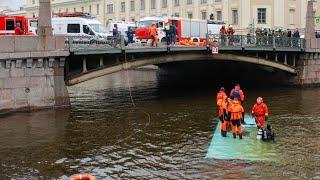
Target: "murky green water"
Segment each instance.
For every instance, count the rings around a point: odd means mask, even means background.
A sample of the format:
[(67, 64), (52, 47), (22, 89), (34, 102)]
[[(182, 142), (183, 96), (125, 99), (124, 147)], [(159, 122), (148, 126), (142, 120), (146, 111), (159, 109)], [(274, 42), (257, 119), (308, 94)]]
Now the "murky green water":
[[(0, 118), (0, 179), (64, 179), (73, 174), (81, 172), (88, 172), (96, 176), (100, 179), (108, 178), (185, 179), (248, 178), (263, 179), (311, 178), (320, 179), (320, 89), (256, 88), (244, 88), (247, 99), (245, 103), (245, 109), (249, 112), (257, 96), (262, 95), (270, 107), (270, 116), (269, 121), (277, 132), (277, 139), (275, 146), (279, 161), (276, 163), (233, 160), (225, 160), (205, 159), (208, 144), (211, 140), (216, 121), (215, 93), (218, 88), (213, 84), (206, 87), (196, 87), (190, 88), (193, 84), (183, 86), (177, 83), (172, 83), (158, 76), (155, 71), (137, 70), (133, 71), (116, 73), (69, 88), (71, 99), (71, 108), (62, 110), (48, 110), (29, 113), (20, 113)], [(136, 108), (132, 106), (128, 89), (130, 83), (133, 98)]]

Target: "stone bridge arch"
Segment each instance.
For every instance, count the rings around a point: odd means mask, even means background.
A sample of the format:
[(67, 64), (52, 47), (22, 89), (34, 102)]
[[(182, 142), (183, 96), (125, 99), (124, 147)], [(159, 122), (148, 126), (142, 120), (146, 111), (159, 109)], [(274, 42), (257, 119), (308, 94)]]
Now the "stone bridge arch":
[[(135, 68), (144, 66), (149, 65), (157, 65), (167, 63), (165, 64), (176, 62), (201, 61), (214, 61), (212, 62), (224, 61), (224, 62), (228, 61), (248, 63), (274, 68), (288, 73), (293, 75), (297, 74), (295, 67), (295, 61), (290, 65), (280, 62), (271, 60), (257, 56), (249, 56), (227, 53), (223, 53), (215, 55), (208, 54), (207, 52), (198, 52), (188, 53), (183, 53), (167, 54), (163, 55), (159, 54), (157, 55), (138, 58), (134, 58), (134, 54), (130, 54), (126, 55), (125, 60), (122, 61), (110, 66), (101, 66), (103, 63), (101, 60), (99, 68), (88, 71), (82, 73), (72, 77), (66, 78), (66, 82), (69, 86), (73, 85), (92, 79), (109, 74), (123, 70)], [(83, 58), (87, 60), (91, 57), (90, 56)], [(116, 56), (114, 58), (119, 59), (122, 57)], [(82, 65), (86, 66), (87, 62)], [(82, 68), (86, 70), (86, 67)]]

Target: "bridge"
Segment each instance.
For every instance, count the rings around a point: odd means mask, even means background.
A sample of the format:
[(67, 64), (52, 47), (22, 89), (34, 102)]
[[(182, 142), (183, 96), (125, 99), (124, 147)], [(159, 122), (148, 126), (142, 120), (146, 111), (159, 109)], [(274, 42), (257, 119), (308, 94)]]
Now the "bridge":
[[(312, 0), (308, 4), (305, 39), (294, 38), (263, 36), (249, 36), (243, 35), (223, 36), (211, 34), (207, 35), (206, 44), (199, 46), (183, 46), (179, 45), (169, 46), (163, 44), (157, 47), (150, 47), (139, 44), (125, 46), (123, 37), (105, 39), (82, 37), (64, 37), (52, 35), (50, 7), (50, 0), (40, 0), (38, 36), (0, 36), (0, 111), (66, 106), (70, 104), (66, 85), (70, 86), (79, 83), (101, 76), (126, 69), (143, 66), (151, 64), (160, 66), (174, 64), (178, 62), (201, 62), (230, 63), (235, 62), (262, 67), (266, 67), (280, 71), (288, 75), (286, 80), (295, 85), (301, 86), (316, 85), (320, 84), (320, 41), (313, 36), (315, 31), (313, 21), (314, 14)], [(212, 52), (217, 48), (219, 49), (218, 54)]]
[[(102, 39), (102, 40), (85, 37), (79, 38), (80, 37), (68, 38), (66, 41), (66, 49), (71, 53), (67, 59), (66, 79), (67, 85), (72, 85), (101, 76), (118, 71), (148, 65), (157, 65), (165, 63), (185, 61), (232, 61), (255, 64), (275, 68), (293, 74), (297, 74), (296, 65), (296, 60), (300, 54), (304, 53), (304, 39), (298, 38), (291, 38), (259, 36), (248, 36), (238, 35), (230, 36), (208, 35), (206, 42), (208, 43), (203, 46), (186, 46), (176, 45), (170, 46), (162, 44), (157, 47), (151, 47), (140, 44), (135, 44), (131, 46), (124, 46), (123, 38), (110, 39), (108, 40)], [(212, 49), (217, 47), (219, 50), (218, 54), (212, 54)]]

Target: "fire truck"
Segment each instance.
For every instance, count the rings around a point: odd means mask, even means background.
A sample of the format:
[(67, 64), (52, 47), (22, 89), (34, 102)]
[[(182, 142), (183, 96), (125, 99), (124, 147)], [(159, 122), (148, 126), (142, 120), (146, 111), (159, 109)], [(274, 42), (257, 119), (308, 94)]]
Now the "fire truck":
[(206, 35), (208, 31), (207, 20), (185, 19), (174, 17), (145, 17), (140, 20), (139, 26), (136, 31), (136, 38), (142, 42), (146, 41), (151, 38), (149, 34), (149, 27), (154, 23), (156, 24), (158, 31), (158, 36), (159, 42), (163, 42), (162, 43), (166, 42), (166, 35), (164, 31), (166, 23), (171, 24), (176, 26), (178, 34), (177, 35), (177, 40), (178, 42), (182, 40), (192, 40), (196, 39), (195, 42), (199, 42), (204, 40), (206, 39)]
[(29, 19), (22, 16), (0, 16), (0, 35), (14, 35), (15, 33), (14, 28), (15, 30), (16, 23), (20, 23), (20, 25), (22, 29), (25, 33), (25, 35), (34, 35), (34, 34), (31, 29), (31, 32), (30, 29), (30, 23), (32, 19)]

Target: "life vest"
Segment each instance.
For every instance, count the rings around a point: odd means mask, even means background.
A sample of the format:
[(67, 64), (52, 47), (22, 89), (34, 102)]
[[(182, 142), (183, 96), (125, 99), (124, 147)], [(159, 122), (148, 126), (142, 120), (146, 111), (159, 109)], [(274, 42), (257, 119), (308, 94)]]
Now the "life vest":
[(268, 113), (268, 108), (266, 104), (265, 103), (257, 104), (257, 103), (253, 106), (252, 113), (254, 116), (266, 116), (270, 115)]
[(223, 99), (221, 105), (219, 107), (219, 112), (218, 113), (219, 117), (223, 115), (224, 115), (224, 109), (227, 113), (227, 109), (228, 103), (225, 99)]
[(230, 111), (231, 117), (230, 115), (230, 120), (239, 120), (243, 118), (242, 114), (244, 111), (244, 110), (239, 101), (233, 101), (231, 105), (229, 106), (228, 111), (229, 113)]
[(152, 26), (149, 28), (149, 32), (151, 36), (157, 36), (157, 30), (156, 26)]
[(220, 90), (217, 94), (216, 100), (217, 104), (217, 106), (220, 106), (218, 107), (222, 106), (223, 100), (224, 102), (227, 97), (225, 92), (221, 91)]
[(233, 95), (233, 97), (239, 100), (240, 100), (240, 91), (238, 90), (234, 90)]
[(232, 96), (237, 99), (243, 101), (244, 101), (244, 95), (242, 90), (240, 89), (233, 89), (230, 94), (230, 96)]

